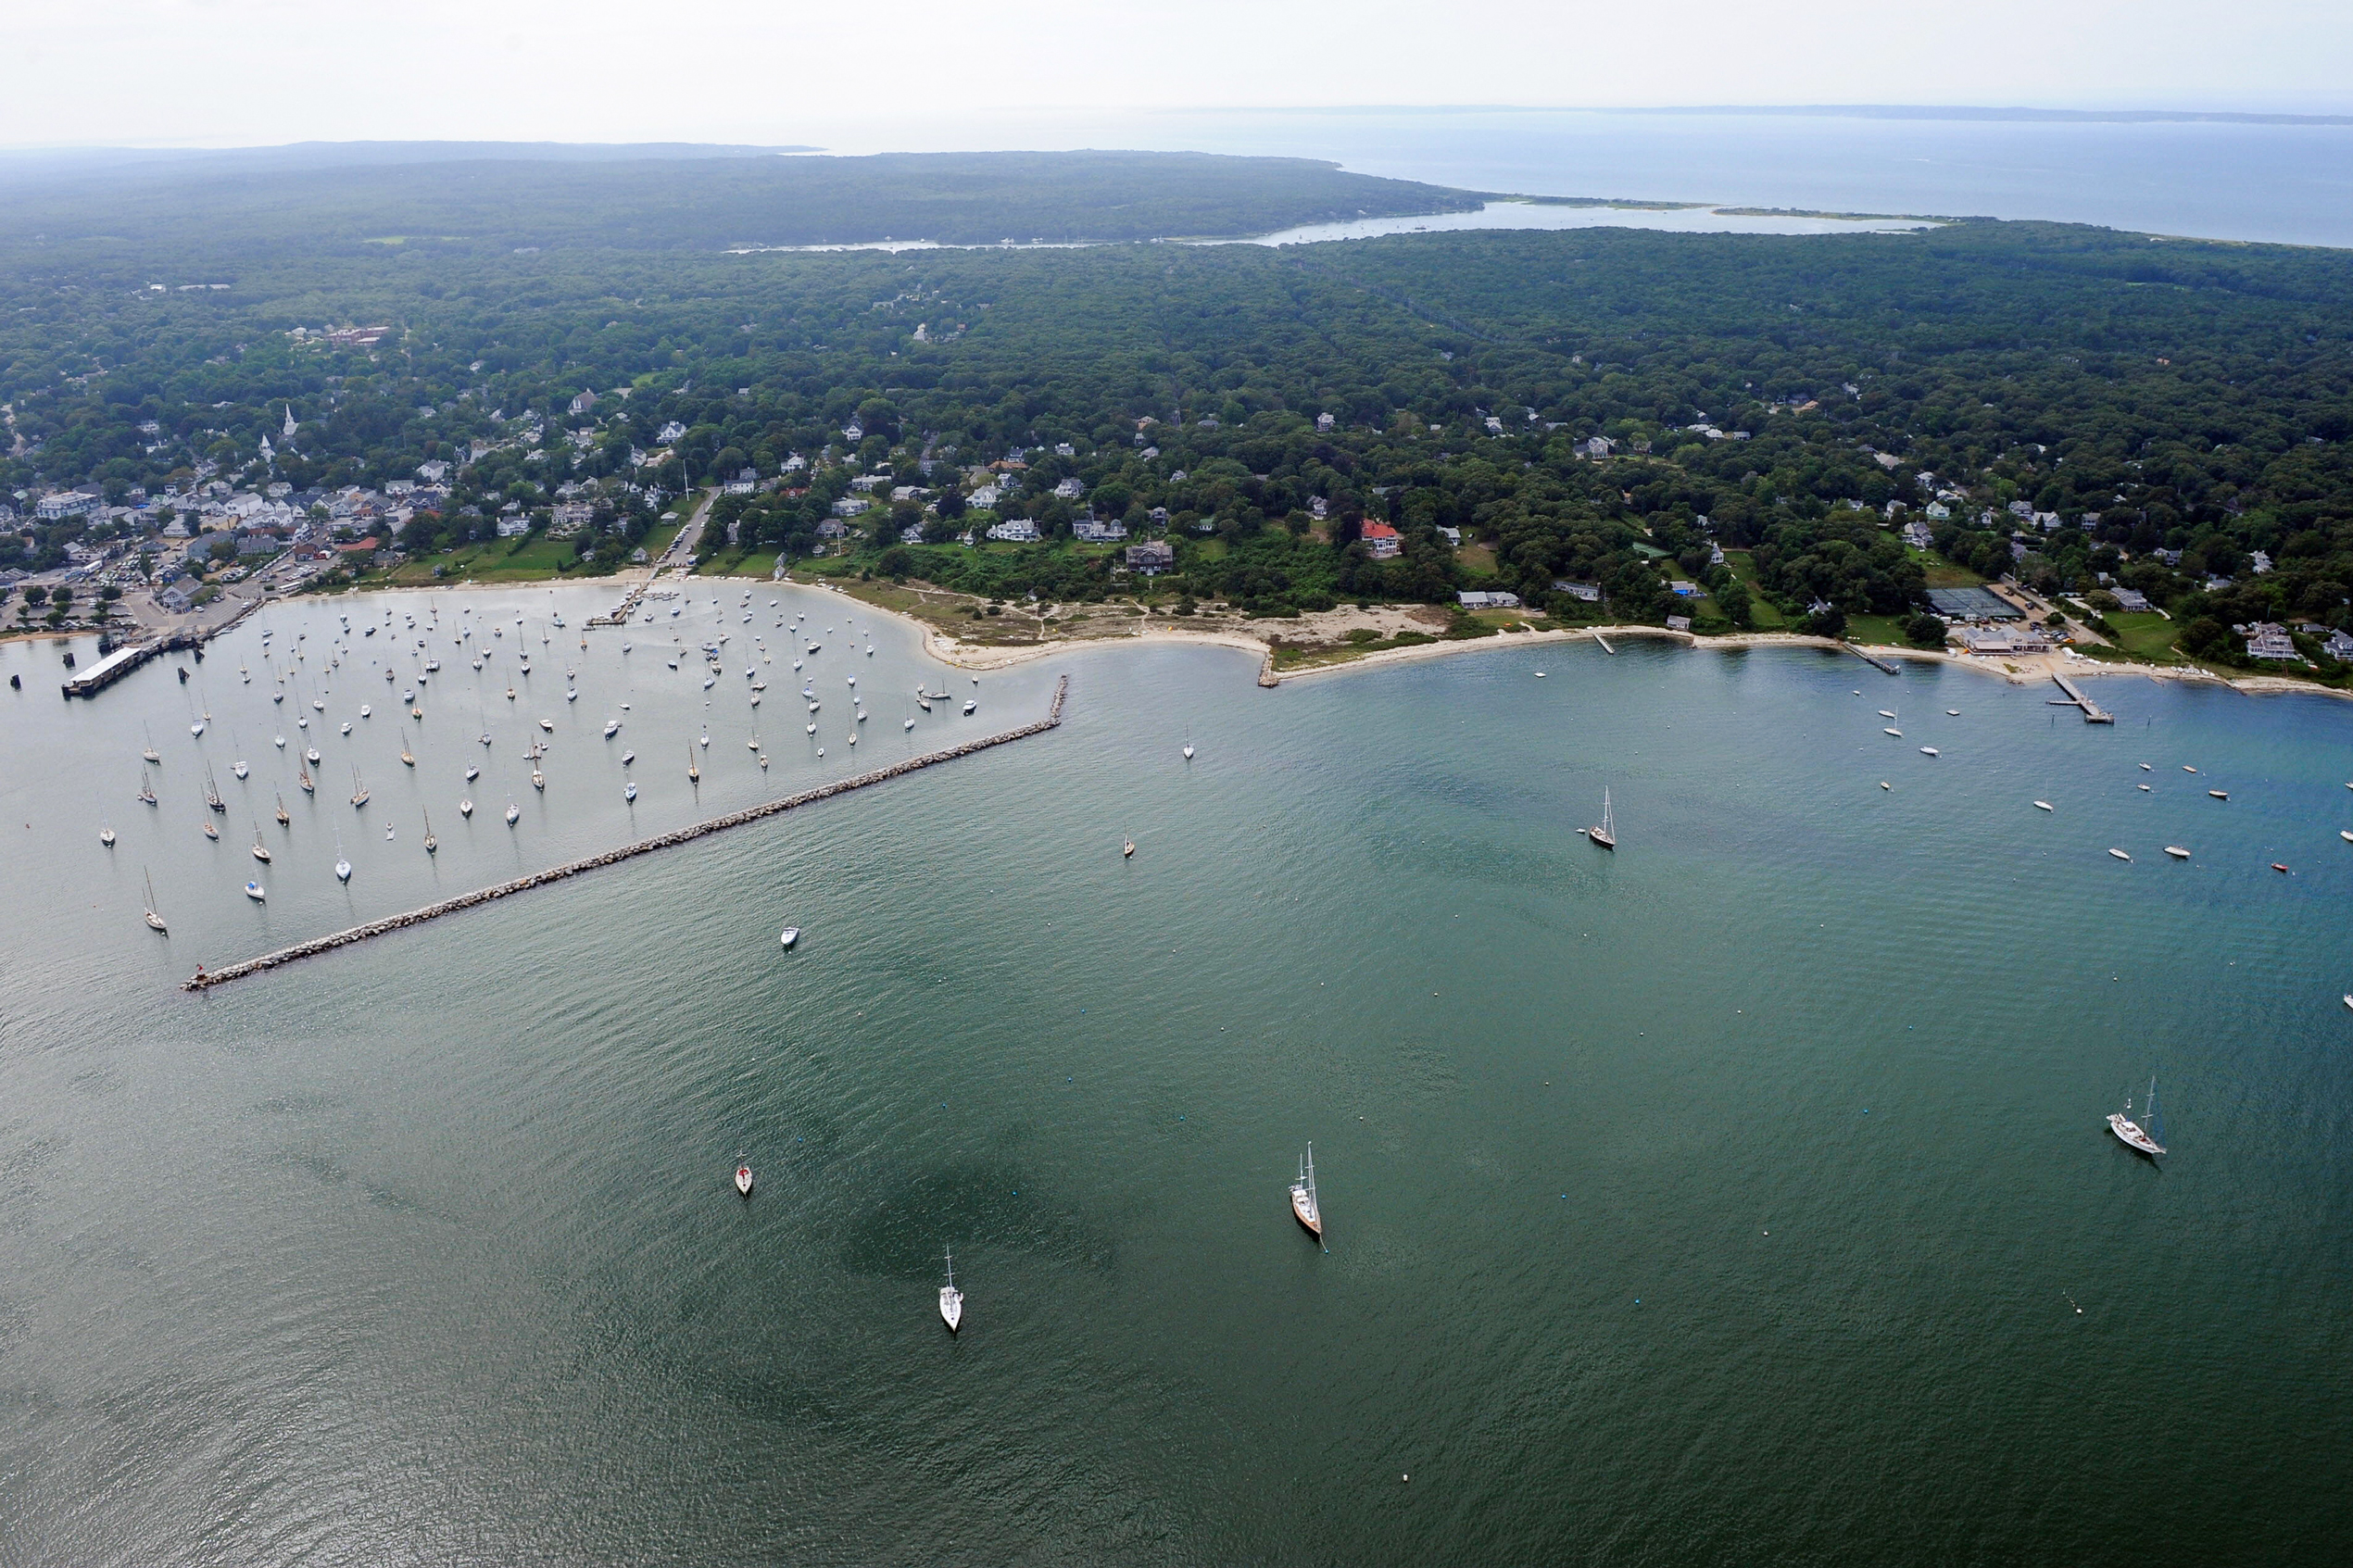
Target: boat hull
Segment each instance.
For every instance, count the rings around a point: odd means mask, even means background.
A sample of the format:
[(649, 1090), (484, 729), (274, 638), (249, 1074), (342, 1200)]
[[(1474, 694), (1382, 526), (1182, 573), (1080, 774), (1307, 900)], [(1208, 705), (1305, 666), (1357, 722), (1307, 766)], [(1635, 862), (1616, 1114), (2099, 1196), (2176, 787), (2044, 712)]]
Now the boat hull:
[(1314, 1198), (1303, 1186), (1294, 1185), (1290, 1193), (1291, 1209), (1295, 1218), (1303, 1228), (1320, 1239), (1324, 1232), (1317, 1206)]
[(944, 1323), (952, 1335), (960, 1330), (963, 1301), (962, 1293), (951, 1287), (942, 1287), (939, 1296), (939, 1311)]
[(2107, 1119), (2110, 1130), (2119, 1140), (2137, 1152), (2153, 1157), (2163, 1154), (2167, 1151), (2135, 1123), (2122, 1113), (2110, 1113)]
[(754, 1184), (753, 1173), (748, 1165), (738, 1166), (734, 1174), (734, 1181), (736, 1188), (741, 1196), (748, 1198), (751, 1193)]

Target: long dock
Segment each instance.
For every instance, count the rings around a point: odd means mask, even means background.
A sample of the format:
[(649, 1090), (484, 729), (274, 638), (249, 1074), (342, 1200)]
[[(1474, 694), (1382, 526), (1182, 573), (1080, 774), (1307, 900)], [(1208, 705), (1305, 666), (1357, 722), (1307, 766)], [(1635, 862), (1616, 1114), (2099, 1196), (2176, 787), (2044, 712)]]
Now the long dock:
[(200, 969), (180, 988), (198, 993), (235, 980), (578, 875), (894, 779), (918, 771), (1046, 732), (1061, 724), (1069, 676), (1059, 679), (1047, 717), (1038, 721), (712, 819), (618, 848), (314, 939), (217, 970)]
[(1894, 663), (1877, 657), (1853, 642), (1847, 642), (1844, 646), (1856, 656), (1890, 676), (1901, 675), (1901, 669)]
[(2078, 706), (2082, 709), (2085, 723), (2111, 723), (2115, 721), (2114, 715), (2097, 706), (2064, 675), (2054, 673), (2053, 680), (2067, 694), (2068, 703), (2059, 705)]

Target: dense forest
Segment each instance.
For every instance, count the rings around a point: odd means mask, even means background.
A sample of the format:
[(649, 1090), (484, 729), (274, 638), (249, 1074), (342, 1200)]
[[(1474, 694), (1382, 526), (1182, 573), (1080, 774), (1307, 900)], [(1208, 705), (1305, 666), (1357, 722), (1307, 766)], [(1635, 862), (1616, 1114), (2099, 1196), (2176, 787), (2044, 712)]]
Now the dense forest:
[[(501, 508), (542, 517), (560, 487), (596, 496), (600, 524), (577, 547), (607, 560), (682, 488), (751, 474), (751, 493), (725, 497), (713, 547), (827, 556), (984, 595), (1081, 599), (1139, 590), (1281, 614), (1351, 600), (1448, 600), (1462, 587), (1504, 588), (1558, 616), (1696, 614), (1704, 625), (1918, 616), (1931, 568), (2011, 574), (2047, 592), (2131, 588), (2171, 611), (2190, 651), (2227, 658), (2230, 624), (2262, 620), (2353, 627), (2353, 257), (2332, 252), (2171, 241), (2063, 225), (1963, 222), (1915, 233), (1777, 238), (1619, 231), (1437, 233), (1307, 246), (1112, 245), (1066, 249), (767, 255), (652, 248), (650, 219), (610, 220), (621, 186), (585, 195), (563, 182), (567, 165), (537, 170), (553, 207), (579, 210), (575, 240), (527, 255), (486, 245), (330, 245), (248, 254), (191, 290), (156, 238), (0, 245), (0, 392), (14, 422), (6, 489), (94, 483), (115, 499), (212, 474), (321, 489), (407, 478), (433, 458), (451, 463), (451, 495), (401, 540), (412, 555), (484, 534)], [(1146, 227), (1209, 192), (1126, 173)], [(1101, 529), (1172, 545), (1173, 569), (1142, 581)], [(1030, 520), (1039, 543), (962, 545), (966, 531)], [(1300, 197), (1301, 165), (1277, 164), (1257, 212)], [(984, 207), (943, 181), (936, 232)], [(20, 561), (55, 550), (70, 523), (12, 537)], [(696, 232), (738, 240), (748, 232), (717, 196)], [(1921, 518), (1934, 529), (1934, 555), (1906, 546), (1893, 525)], [(384, 326), (371, 344), (326, 341), (330, 327)], [(914, 182), (892, 186), (912, 212), (932, 199)], [(1708, 590), (1697, 602), (1671, 597), (1674, 578)]]

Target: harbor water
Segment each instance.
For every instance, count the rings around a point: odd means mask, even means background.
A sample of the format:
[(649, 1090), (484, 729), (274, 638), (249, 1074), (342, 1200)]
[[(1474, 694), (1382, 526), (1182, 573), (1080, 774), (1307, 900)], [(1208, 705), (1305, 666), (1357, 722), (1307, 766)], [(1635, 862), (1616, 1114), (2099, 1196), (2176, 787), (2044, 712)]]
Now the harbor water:
[[(698, 583), (626, 629), (580, 633), (609, 590), (533, 588), (297, 600), (70, 704), (56, 644), (0, 646), (6, 885), (0, 1030), (0, 1504), (11, 1563), (1799, 1562), (2334, 1562), (2353, 1544), (2352, 1225), (2353, 704), (2114, 677), (2089, 684), (2113, 727), (1978, 672), (1792, 650), (1527, 643), (1259, 688), (1254, 658), (1207, 646), (1102, 647), (971, 678), (831, 593)], [(1038, 718), (1067, 673), (1066, 721), (1051, 733), (190, 997), (177, 983), (216, 966)], [(2103, 1124), (2157, 1075), (2168, 1157), (2134, 1156)], [(1327, 1232), (1320, 1246), (1291, 1220), (1286, 1190), (1312, 1140)], [(966, 1311), (952, 1338), (936, 1311), (949, 1248)], [(1609, 789), (1619, 849), (1587, 843)]]

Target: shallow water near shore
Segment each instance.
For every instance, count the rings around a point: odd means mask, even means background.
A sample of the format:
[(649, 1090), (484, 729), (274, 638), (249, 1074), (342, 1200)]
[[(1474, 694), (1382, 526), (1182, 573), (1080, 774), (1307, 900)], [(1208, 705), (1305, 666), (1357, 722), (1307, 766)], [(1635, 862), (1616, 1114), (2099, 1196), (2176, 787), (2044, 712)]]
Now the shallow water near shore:
[[(278, 605), (214, 646), (184, 688), (162, 660), (90, 703), (61, 703), (54, 646), (0, 646), (9, 889), (0, 993), (0, 1500), (16, 1562), (1884, 1561), (2334, 1558), (2353, 1536), (2347, 1132), (2353, 1132), (2352, 712), (2334, 701), (2109, 679), (2110, 729), (1974, 672), (1780, 649), (1509, 646), (1261, 691), (1247, 654), (1170, 646), (1080, 650), (980, 678), (933, 665), (900, 622), (847, 641), (866, 613), (817, 590), (718, 584), (676, 620), (579, 636), (604, 591), (442, 594), (496, 651), (478, 676), (445, 630), (419, 724), (398, 719), (413, 594)], [(1060, 731), (193, 997), (184, 974), (1037, 717), (1064, 671), (1073, 689)], [(2122, 1149), (2100, 1122), (2158, 1073), (2171, 1153), (2159, 1169)], [(1321, 1248), (1290, 1222), (1284, 1190), (1312, 1138), (1328, 1231)], [(297, 730), (337, 610), (383, 627), (338, 669)], [(298, 694), (272, 705), (260, 629), (308, 633)], [(775, 617), (806, 610), (825, 648), (795, 673)], [(934, 1304), (948, 1246), (968, 1309), (951, 1340)], [(216, 846), (199, 833), (206, 761), (231, 805)], [(134, 801), (144, 726), (163, 756), (153, 809)], [(296, 748), (318, 737), (319, 796), (293, 787)], [(704, 691), (698, 646), (724, 630), (725, 675)], [(520, 752), (554, 723), (543, 796)], [(1608, 787), (1621, 849), (1585, 842)], [(739, 1151), (760, 1173), (749, 1203), (727, 1185)], [(144, 870), (171, 933), (140, 924)]]

